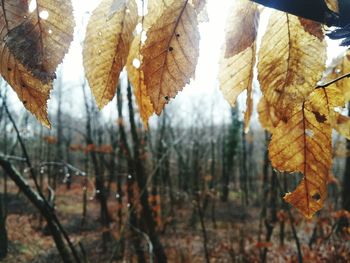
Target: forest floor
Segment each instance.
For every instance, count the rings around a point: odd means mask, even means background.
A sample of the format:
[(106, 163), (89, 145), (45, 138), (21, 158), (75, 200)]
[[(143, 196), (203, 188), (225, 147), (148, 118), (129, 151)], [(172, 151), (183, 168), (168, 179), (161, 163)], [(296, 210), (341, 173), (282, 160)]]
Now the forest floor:
[[(208, 239), (208, 250), (210, 262), (261, 262), (261, 255), (266, 248), (268, 250), (266, 262), (298, 262), (296, 242), (293, 236), (290, 220), (287, 213), (278, 212), (278, 221), (274, 224), (273, 233), (270, 241), (265, 241), (266, 227), (264, 222), (260, 223), (259, 217), (261, 208), (257, 206), (251, 205), (245, 208), (240, 205), (240, 199), (233, 196), (228, 203), (216, 202), (215, 211), (215, 224), (211, 211), (212, 205), (208, 205), (205, 223)], [(79, 251), (83, 247), (86, 254), (87, 262), (137, 262), (130, 244), (126, 242), (126, 261), (119, 261), (113, 258), (113, 253), (120, 235), (117, 230), (117, 222), (111, 225), (112, 241), (104, 248), (102, 244), (102, 229), (99, 222), (99, 206), (97, 201), (92, 198), (88, 199), (87, 214), (84, 224), (82, 224), (82, 188), (80, 184), (73, 184), (70, 190), (66, 189), (65, 185), (60, 185), (56, 192), (56, 208), (58, 216), (74, 244), (81, 244)], [(37, 212), (13, 184), (9, 183), (7, 199), (8, 209), (7, 225), (9, 241), (9, 254), (3, 263), (19, 263), (23, 262), (43, 263), (48, 262), (52, 263), (61, 262), (51, 237), (45, 228), (45, 222), (42, 222)], [(325, 210), (318, 218), (311, 221), (304, 220), (293, 210), (294, 224), (305, 262), (350, 262), (350, 240), (349, 235), (337, 234), (335, 230), (336, 215)], [(206, 262), (203, 243), (203, 233), (199, 219), (193, 216), (195, 210), (191, 202), (182, 202), (175, 210), (175, 214), (162, 222), (169, 222), (161, 239), (166, 251), (169, 262), (199, 263)], [(112, 217), (116, 221), (117, 202), (111, 197), (109, 203), (109, 207)], [(280, 241), (280, 229), (283, 224), (285, 226), (284, 245)], [(144, 249), (148, 258), (147, 245), (145, 241)], [(313, 245), (309, 246), (310, 240), (314, 235)], [(88, 191), (89, 197), (93, 196), (92, 191)], [(261, 231), (261, 240), (257, 239)]]

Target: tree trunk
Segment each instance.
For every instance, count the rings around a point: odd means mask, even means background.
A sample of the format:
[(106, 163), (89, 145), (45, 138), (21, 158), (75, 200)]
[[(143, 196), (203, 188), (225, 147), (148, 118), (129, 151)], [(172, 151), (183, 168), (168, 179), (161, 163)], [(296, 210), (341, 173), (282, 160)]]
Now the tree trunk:
[(33, 204), (37, 208), (47, 221), (48, 227), (53, 238), (55, 242), (57, 248), (64, 263), (68, 263), (73, 262), (71, 258), (70, 254), (63, 240), (59, 227), (56, 223), (52, 210), (37, 193), (33, 191), (17, 170), (10, 164), (4, 156), (0, 155), (0, 164), (8, 175), (16, 184), (19, 188)]
[(140, 142), (138, 137), (137, 130), (134, 117), (134, 113), (132, 99), (132, 95), (131, 86), (128, 81), (127, 93), (129, 110), (129, 114), (131, 129), (131, 133), (133, 141), (134, 155), (135, 162), (136, 180), (141, 193), (140, 199), (142, 208), (142, 216), (146, 226), (147, 226), (148, 232), (149, 237), (154, 247), (154, 252), (157, 262), (160, 263), (167, 262), (167, 258), (164, 251), (163, 247), (159, 239), (158, 233), (156, 231), (156, 227), (152, 213), (151, 209), (148, 202), (148, 198), (147, 181), (144, 166), (143, 168), (143, 163), (140, 157)]
[[(101, 223), (104, 229), (109, 229), (110, 217), (108, 212), (107, 199), (107, 195), (106, 190), (104, 184), (104, 180), (102, 172), (99, 164), (97, 155), (95, 151), (91, 149), (90, 154), (94, 169), (95, 177), (96, 196), (100, 203), (100, 217)], [(87, 96), (85, 90), (85, 84), (82, 87), (84, 98), (86, 114), (87, 119), (86, 124), (86, 145), (94, 145), (93, 135), (92, 132), (91, 115), (92, 115)], [(103, 246), (105, 250), (106, 243), (109, 241), (110, 237), (108, 230), (104, 230), (102, 235), (103, 241)]]

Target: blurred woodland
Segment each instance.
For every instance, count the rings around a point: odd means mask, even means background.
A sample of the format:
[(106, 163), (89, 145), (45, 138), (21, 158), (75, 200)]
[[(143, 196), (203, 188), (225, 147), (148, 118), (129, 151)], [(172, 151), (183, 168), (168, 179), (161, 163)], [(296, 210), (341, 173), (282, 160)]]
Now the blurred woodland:
[[(259, 22), (264, 15), (262, 6), (246, 0), (234, 0), (225, 27), (225, 41), (220, 52), (218, 82), (212, 88), (220, 87), (223, 95), (203, 96), (197, 92), (190, 108), (170, 100), (194, 79), (199, 56), (200, 24), (208, 17), (205, 0), (152, 0), (146, 1), (102, 0), (89, 19), (85, 36), (80, 32), (82, 25), (76, 31), (72, 0), (7, 1), (3, 0), (0, 10), (1, 39), (0, 71), (0, 262), (21, 263), (155, 262), (196, 263), (207, 262), (350, 262), (350, 80), (350, 56), (344, 51), (335, 64), (326, 66), (328, 51), (325, 24), (338, 27), (327, 36), (341, 41), (340, 45), (349, 46), (349, 31), (348, 6), (345, 1), (311, 1), (319, 12), (311, 15), (301, 11), (305, 1), (295, 1), (295, 5), (279, 5), (261, 0), (255, 1), (292, 14), (273, 10)], [(71, 66), (65, 72), (75, 76), (75, 83), (65, 82), (64, 67), (57, 70), (75, 37), (81, 47), (85, 76)], [(245, 104), (236, 99), (241, 93), (245, 94)], [(108, 104), (109, 113), (99, 110)], [(221, 106), (224, 96), (228, 103)], [(160, 116), (148, 120), (155, 113)]]
[(52, 98), (57, 104), (57, 108), (49, 113), (54, 126), (50, 131), (41, 125), (25, 110), (15, 111), (7, 101), (8, 86), (4, 85), (1, 90), (0, 121), (1, 165), (6, 168), (0, 173), (1, 203), (0, 255), (4, 262), (62, 262), (55, 246), (61, 243), (60, 254), (78, 262), (181, 262), (303, 262), (349, 262), (349, 196), (350, 160), (347, 154), (350, 144), (334, 133), (333, 173), (329, 183), (329, 194), (325, 207), (311, 220), (307, 220), (282, 199), (285, 193), (295, 188), (300, 177), (277, 171), (271, 168), (266, 149), (271, 136), (256, 125), (246, 134), (243, 128), (241, 113), (238, 107), (232, 108), (222, 124), (215, 124), (199, 112), (188, 117), (190, 121), (175, 116), (176, 105), (172, 105), (146, 130), (142, 124), (130, 85), (119, 86), (116, 99), (112, 102), (119, 116), (113, 121), (104, 121), (84, 83), (79, 87), (83, 101), (82, 117), (76, 118), (64, 104), (70, 95), (58, 81)]

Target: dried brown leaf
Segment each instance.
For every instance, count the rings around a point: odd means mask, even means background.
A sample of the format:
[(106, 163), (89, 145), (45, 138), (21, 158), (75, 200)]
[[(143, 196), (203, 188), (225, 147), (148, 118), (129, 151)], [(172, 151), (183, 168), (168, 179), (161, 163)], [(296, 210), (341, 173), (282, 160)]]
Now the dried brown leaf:
[(19, 98), (22, 102), (26, 109), (33, 113), (36, 118), (44, 125), (47, 127), (51, 126), (48, 118), (47, 107), (47, 100), (49, 99), (49, 95), (52, 88), (52, 83), (44, 84), (30, 73), (24, 66), (16, 60), (12, 54), (3, 43), (1, 46), (1, 57), (0, 72), (3, 77), (14, 90)]
[(16, 0), (14, 1), (3, 1), (0, 11), (0, 20), (1, 32), (0, 37), (5, 40), (1, 45), (1, 64), (0, 73), (15, 91), (25, 107), (35, 115), (40, 122), (49, 127), (50, 125), (47, 114), (47, 102), (57, 66), (62, 60), (69, 47), (69, 45), (73, 37), (73, 30), (74, 24), (73, 20), (72, 7), (70, 1), (36, 1), (37, 8), (31, 13), (27, 1)]
[[(16, 59), (36, 77), (46, 84), (55, 78), (55, 72), (57, 67), (62, 61), (69, 48), (70, 44), (73, 39), (74, 22), (72, 5), (70, 1), (62, 0), (36, 0), (36, 9), (33, 11), (29, 10), (28, 1), (20, 1), (14, 5), (12, 0), (3, 1), (5, 7), (2, 11), (4, 15), (2, 23), (6, 24), (8, 20), (17, 21), (22, 20), (20, 24), (13, 28), (9, 28), (4, 40), (7, 46)], [(14, 9), (21, 13), (13, 13)], [(25, 6), (26, 8), (24, 15), (23, 13)]]
[(93, 13), (88, 24), (83, 53), (84, 66), (87, 78), (99, 108), (103, 107), (113, 99), (120, 74), (126, 63), (129, 51), (133, 38), (133, 32), (136, 26), (138, 18), (137, 13), (137, 6), (134, 0), (130, 0), (122, 3), (122, 5), (117, 8), (112, 16), (109, 16), (113, 0), (103, 0)]
[(156, 113), (159, 115), (170, 98), (174, 98), (178, 92), (182, 90), (185, 85), (189, 83), (190, 78), (194, 77), (198, 57), (199, 47), (199, 32), (196, 12), (193, 7), (187, 1), (175, 1), (165, 8), (162, 14), (151, 27), (147, 32), (147, 40), (141, 51), (143, 61), (141, 69), (144, 73), (146, 87)]

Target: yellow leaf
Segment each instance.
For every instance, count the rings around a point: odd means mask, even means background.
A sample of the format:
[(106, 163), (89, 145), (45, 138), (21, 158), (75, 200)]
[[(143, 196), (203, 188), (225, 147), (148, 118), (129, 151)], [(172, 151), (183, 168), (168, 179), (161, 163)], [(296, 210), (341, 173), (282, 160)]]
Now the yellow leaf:
[[(147, 8), (148, 12), (146, 16), (142, 17), (141, 22), (142, 30), (134, 39), (131, 46), (126, 66), (128, 74), (129, 80), (131, 82), (140, 114), (142, 120), (145, 128), (148, 128), (148, 120), (153, 114), (155, 112), (151, 101), (149, 95), (148, 97), (147, 89), (144, 83), (144, 74), (141, 68), (138, 64), (142, 65), (141, 49), (143, 45), (142, 38), (143, 33), (147, 31), (155, 22), (161, 15), (161, 11), (164, 7), (164, 5), (170, 4), (169, 0), (166, 2), (160, 2), (157, 0), (149, 0)], [(135, 67), (134, 62), (136, 65)]]
[[(269, 146), (269, 154), (272, 165), (280, 171), (293, 172), (299, 172), (303, 173), (304, 177), (296, 189), (291, 193), (286, 194), (284, 199), (298, 209), (306, 218), (311, 218), (313, 214), (322, 208), (325, 199), (327, 195), (327, 182), (332, 160), (331, 134), (331, 127), (329, 121), (329, 111), (327, 115), (328, 101), (328, 96), (324, 89), (318, 89), (313, 92), (308, 100), (293, 109), (291, 117), (285, 124), (282, 120), (274, 130), (271, 142)], [(324, 110), (320, 112), (315, 111), (315, 105), (322, 106)]]
[(249, 1), (243, 0), (237, 0), (232, 7), (226, 27), (226, 42), (223, 48), (222, 56), (220, 59), (220, 72), (219, 70), (220, 87), (226, 100), (227, 100), (233, 108), (238, 96), (245, 90), (247, 89), (247, 110), (245, 116), (245, 127), (248, 128), (253, 105), (252, 96), (253, 71), (255, 62), (255, 57), (257, 29), (257, 22), (259, 18), (259, 13), (257, 5)]
[[(113, 0), (103, 0), (92, 14), (87, 27), (86, 37), (84, 42), (83, 59), (86, 76), (96, 100), (98, 107), (102, 108), (113, 99), (120, 74), (126, 63), (129, 51), (133, 38), (133, 32), (137, 23), (137, 6), (134, 0), (124, 1), (119, 5), (113, 9)], [(113, 13), (111, 13), (111, 5)]]
[(139, 109), (140, 115), (146, 128), (148, 127), (148, 121), (149, 117), (153, 115), (154, 109), (149, 96), (148, 96), (146, 87), (144, 83), (144, 74), (140, 67), (137, 63), (141, 64), (142, 60), (140, 53), (140, 49), (142, 44), (139, 36), (134, 39), (131, 47), (126, 67), (127, 69), (129, 79), (132, 85), (138, 107)]
[[(339, 77), (343, 75), (348, 74), (350, 73), (350, 53), (349, 53), (345, 55), (341, 61), (341, 64), (336, 67), (334, 71), (330, 76), (328, 80), (330, 81)], [(341, 91), (344, 97), (345, 101), (346, 102), (350, 101), (350, 78), (344, 78), (344, 79), (337, 81), (335, 84)]]
[(264, 97), (262, 97), (259, 102), (257, 110), (259, 115), (259, 120), (263, 128), (270, 132), (271, 133), (273, 133), (274, 128), (278, 125), (279, 121), (280, 121), (276, 115), (274, 107), (270, 105), (269, 104)]
[(326, 44), (324, 40), (320, 24), (278, 11), (273, 11), (270, 17), (267, 30), (262, 40), (259, 54), (258, 73), (258, 78), (261, 85), (261, 89), (266, 99), (278, 112), (279, 118), (288, 119), (292, 112), (294, 105), (298, 103), (301, 104), (315, 88), (316, 84), (321, 78), (325, 68), (326, 54)]
[(151, 99), (155, 112), (159, 115), (170, 98), (174, 98), (178, 92), (182, 90), (185, 85), (189, 83), (190, 78), (194, 77), (198, 57), (199, 47), (199, 35), (197, 17), (195, 10), (187, 1), (173, 1), (170, 5), (165, 7), (162, 14), (151, 27), (147, 32), (147, 39), (145, 44), (140, 51), (143, 58), (141, 69), (144, 73), (144, 81), (147, 88), (147, 92)]

